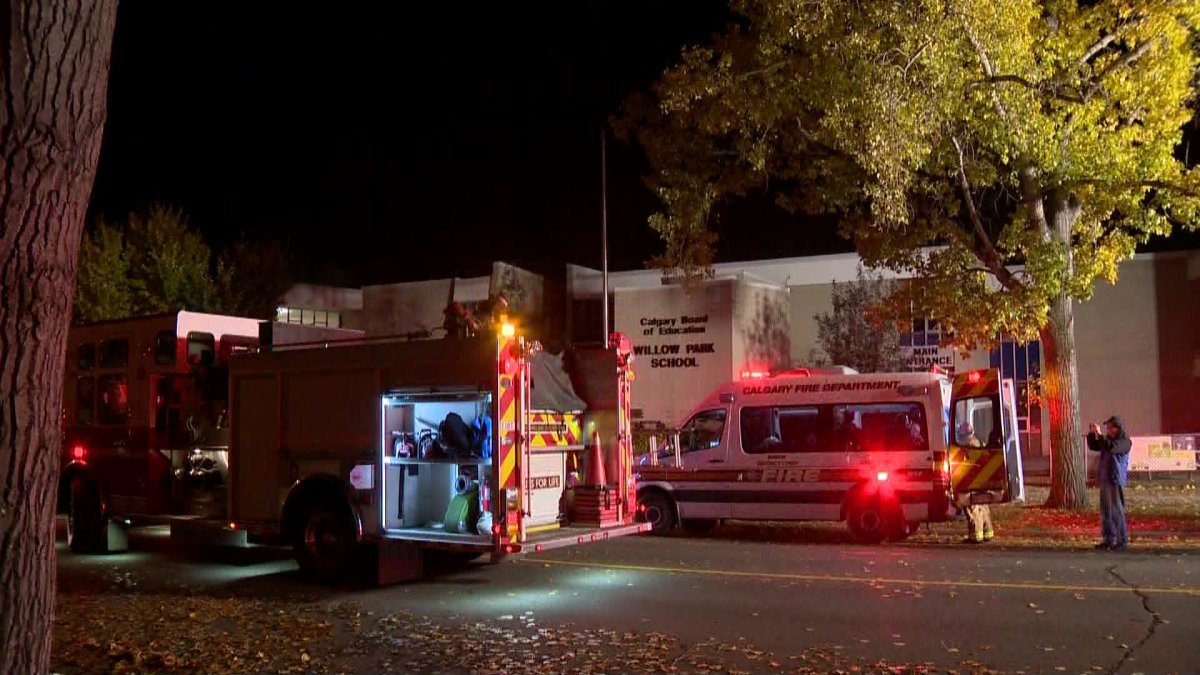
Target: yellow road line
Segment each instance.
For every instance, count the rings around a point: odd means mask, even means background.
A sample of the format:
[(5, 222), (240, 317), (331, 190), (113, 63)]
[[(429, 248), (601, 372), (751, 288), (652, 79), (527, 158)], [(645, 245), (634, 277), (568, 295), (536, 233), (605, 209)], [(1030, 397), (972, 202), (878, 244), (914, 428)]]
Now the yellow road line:
[[(523, 562), (551, 565), (644, 572), (689, 574), (700, 576), (727, 577), (766, 580), (846, 583), (859, 584), (883, 584), (906, 585), (918, 587), (961, 587), (1015, 590), (1088, 592), (1130, 593), (1134, 590), (1127, 586), (1110, 586), (972, 581), (925, 580), (894, 578), (760, 572), (729, 570), (716, 570), (614, 563), (606, 564), (555, 559), (533, 558), (521, 558)], [(1177, 595), (1200, 598), (1200, 588), (1138, 587), (1138, 591), (1146, 594)]]

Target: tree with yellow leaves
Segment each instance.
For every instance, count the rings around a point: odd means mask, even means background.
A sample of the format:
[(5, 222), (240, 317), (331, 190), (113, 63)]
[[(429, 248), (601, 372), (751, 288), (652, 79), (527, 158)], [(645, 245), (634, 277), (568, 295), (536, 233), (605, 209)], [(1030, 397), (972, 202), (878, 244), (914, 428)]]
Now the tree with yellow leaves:
[(836, 214), (867, 264), (911, 274), (904, 300), (943, 320), (963, 349), (990, 343), (1000, 331), (1018, 338), (1043, 340), (1046, 357), (1044, 381), (1054, 457), (1050, 505), (1081, 508), (1087, 501), (1082, 461), (1073, 304), (1088, 299), (1097, 280), (1116, 282), (1118, 264), (1153, 235), (1167, 236), (1175, 226), (1195, 228), (1200, 200), (1200, 174), (1188, 167), (1181, 146), (1183, 128), (1193, 117), (1200, 5), (1197, 0), (854, 0), (740, 0), (733, 3), (738, 19), (713, 45), (686, 49), (679, 64), (665, 72), (652, 95), (631, 99), (616, 126), (644, 146), (654, 168), (652, 181), (666, 208), (650, 221), (667, 243), (659, 265), (694, 276), (712, 261), (714, 239), (707, 222), (718, 201), (767, 184), (781, 207)]

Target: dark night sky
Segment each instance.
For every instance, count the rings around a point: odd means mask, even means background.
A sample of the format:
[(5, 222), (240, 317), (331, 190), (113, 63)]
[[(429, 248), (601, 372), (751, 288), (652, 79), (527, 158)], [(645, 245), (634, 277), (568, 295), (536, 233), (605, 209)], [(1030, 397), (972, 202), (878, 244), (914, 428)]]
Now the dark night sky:
[[(724, 0), (635, 0), (505, 3), (373, 3), (363, 6), (249, 3), (216, 7), (211, 3), (129, 0), (120, 6), (111, 73), (109, 116), (91, 210), (117, 217), (157, 200), (181, 206), (212, 243), (220, 245), (240, 235), (285, 241), (297, 280), (354, 285), (486, 272), (496, 258), (558, 275), (566, 261), (599, 266), (599, 137), (626, 95), (648, 87), (685, 45), (705, 41), (729, 20)], [(640, 182), (646, 170), (637, 149), (609, 141), (609, 218), (613, 269), (640, 268), (659, 248), (657, 235), (644, 224), (658, 204)], [(849, 250), (829, 227), (795, 229), (777, 208), (743, 205), (720, 216), (718, 258), (732, 260)]]
[[(599, 134), (627, 94), (647, 87), (685, 44), (705, 41), (728, 21), (724, 1), (702, 0), (540, 3), (429, 3), (439, 8), (412, 11), (419, 3), (392, 3), (320, 12), (254, 2), (216, 12), (210, 3), (160, 3), (141, 0), (121, 4), (111, 73), (110, 112), (91, 211), (117, 217), (156, 200), (178, 204), (217, 246), (241, 234), (287, 241), (297, 279), (360, 284), (485, 272), (494, 258), (553, 273), (565, 262), (599, 265)], [(644, 223), (657, 204), (641, 182), (645, 169), (638, 150), (609, 140), (609, 216), (613, 268), (638, 268), (659, 249), (657, 237)], [(779, 237), (741, 236), (726, 224), (721, 251), (723, 260), (845, 248), (836, 237), (780, 245)], [(758, 209), (741, 209), (743, 219), (759, 221)], [(784, 216), (761, 209), (775, 224)]]

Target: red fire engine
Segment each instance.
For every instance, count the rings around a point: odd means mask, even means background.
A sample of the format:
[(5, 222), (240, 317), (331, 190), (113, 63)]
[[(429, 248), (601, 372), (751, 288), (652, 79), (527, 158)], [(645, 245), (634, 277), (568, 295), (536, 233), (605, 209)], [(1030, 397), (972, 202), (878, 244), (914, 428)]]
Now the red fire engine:
[[(233, 432), (230, 469), (233, 488), (230, 510), (233, 527), (279, 538), (293, 546), (301, 569), (318, 580), (338, 578), (361, 550), (377, 549), (381, 582), (420, 576), (424, 549), (441, 549), (472, 557), (489, 553), (494, 560), (506, 554), (589, 542), (639, 532), (648, 526), (635, 521), (636, 499), (632, 473), (629, 393), (631, 354), (628, 341), (615, 335), (607, 348), (551, 355), (506, 322), (485, 336), (431, 340), (371, 339), (312, 348), (297, 346), (265, 350), (233, 359), (230, 384)], [(587, 452), (594, 460), (580, 485), (574, 457)]]
[[(71, 550), (90, 551), (120, 547), (121, 525), (154, 520), (200, 525), (292, 546), (303, 570), (315, 579), (330, 580), (343, 575), (356, 560), (376, 558), (381, 582), (419, 576), (426, 549), (492, 556), (584, 543), (637, 532), (649, 527), (637, 522), (629, 415), (632, 354), (627, 340), (615, 334), (606, 348), (550, 355), (506, 321), (480, 336), (425, 340), (387, 338), (256, 345), (257, 322), (182, 313), (176, 316), (128, 322), (79, 327), (71, 335), (62, 505), (70, 513)], [(579, 470), (581, 455), (591, 460), (584, 477)]]
[[(124, 548), (124, 525), (160, 521), (166, 516), (223, 517), (226, 503), (229, 431), (227, 406), (228, 368), (232, 355), (256, 347), (263, 322), (245, 318), (189, 312), (179, 313), (76, 325), (69, 331), (64, 388), (64, 440), (59, 493), (59, 510), (68, 514), (68, 542), (74, 552), (92, 552)], [(279, 324), (277, 338), (296, 340), (359, 335), (354, 331)]]

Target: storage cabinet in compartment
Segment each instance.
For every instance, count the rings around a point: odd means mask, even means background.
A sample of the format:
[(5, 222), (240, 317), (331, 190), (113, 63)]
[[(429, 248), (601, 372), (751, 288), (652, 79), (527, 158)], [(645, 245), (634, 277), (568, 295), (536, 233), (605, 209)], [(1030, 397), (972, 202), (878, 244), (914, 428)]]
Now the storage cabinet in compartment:
[[(471, 426), (478, 416), (491, 415), (491, 395), (434, 396), (397, 394), (385, 397), (383, 401), (382, 456), (385, 480), (382, 506), (384, 525), (389, 534), (405, 538), (450, 541), (470, 540), (489, 541), (488, 533), (481, 535), (475, 531), (481, 509), (479, 484), (491, 480), (491, 460), (482, 448), (470, 442), (476, 439)], [(467, 425), (465, 430), (460, 426), (457, 441), (440, 438), (439, 428), (453, 412)], [(471, 447), (462, 448), (464, 432)]]

